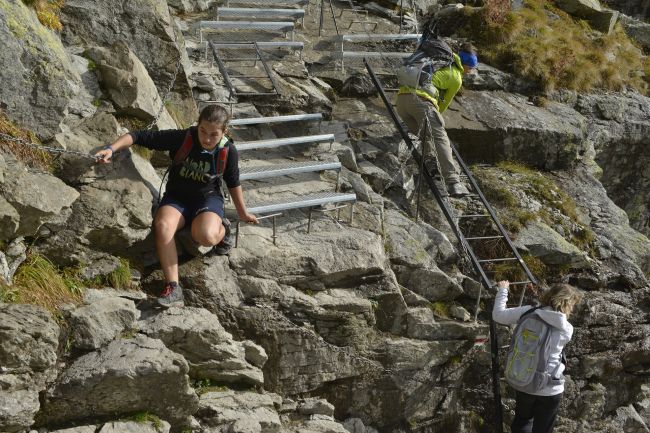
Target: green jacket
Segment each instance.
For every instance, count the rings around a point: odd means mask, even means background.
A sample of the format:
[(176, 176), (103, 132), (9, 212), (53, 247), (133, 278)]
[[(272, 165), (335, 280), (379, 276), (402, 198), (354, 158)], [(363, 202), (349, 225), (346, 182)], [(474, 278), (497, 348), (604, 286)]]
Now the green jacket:
[(421, 89), (416, 89), (404, 86), (400, 87), (398, 94), (414, 93), (432, 102), (441, 114), (445, 111), (462, 85), (463, 67), (460, 59), (458, 55), (454, 53), (454, 63), (448, 67), (440, 69), (434, 73), (431, 80), (433, 85), (438, 91), (438, 96), (437, 98)]

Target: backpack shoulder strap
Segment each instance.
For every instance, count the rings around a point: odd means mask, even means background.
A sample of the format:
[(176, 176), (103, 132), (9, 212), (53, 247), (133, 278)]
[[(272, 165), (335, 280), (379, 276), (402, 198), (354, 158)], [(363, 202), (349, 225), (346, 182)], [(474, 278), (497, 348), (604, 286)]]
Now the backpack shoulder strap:
[(531, 308), (525, 312), (520, 316), (519, 320), (521, 320), (526, 316), (533, 313), (535, 311), (544, 307), (542, 305), (538, 305)]
[(216, 172), (217, 176), (222, 176), (225, 171), (227, 165), (228, 155), (230, 147), (230, 139), (224, 135), (218, 146), (218, 154), (217, 159)]
[(188, 156), (193, 146), (193, 140), (191, 132), (191, 129), (188, 129), (184, 140), (181, 146), (174, 155), (172, 165), (176, 166), (182, 163)]

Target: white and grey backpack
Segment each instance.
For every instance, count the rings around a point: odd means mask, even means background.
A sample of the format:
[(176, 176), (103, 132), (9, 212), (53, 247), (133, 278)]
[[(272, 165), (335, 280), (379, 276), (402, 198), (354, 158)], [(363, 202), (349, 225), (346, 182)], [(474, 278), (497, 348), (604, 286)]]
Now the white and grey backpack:
[(565, 381), (563, 376), (557, 377), (558, 366), (553, 373), (548, 371), (548, 365), (552, 351), (556, 349), (551, 340), (551, 335), (558, 330), (544, 321), (535, 311), (541, 307), (537, 306), (527, 311), (520, 317), (514, 331), (506, 360), (505, 377), (510, 386), (519, 391), (531, 394), (535, 394), (547, 387), (561, 384)]

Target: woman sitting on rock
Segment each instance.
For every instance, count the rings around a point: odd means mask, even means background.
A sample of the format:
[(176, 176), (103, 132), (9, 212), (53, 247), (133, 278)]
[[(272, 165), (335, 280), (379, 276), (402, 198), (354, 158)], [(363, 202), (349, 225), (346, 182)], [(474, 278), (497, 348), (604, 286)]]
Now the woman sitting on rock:
[(114, 153), (136, 144), (150, 149), (168, 151), (173, 161), (166, 186), (166, 191), (154, 218), (155, 239), (157, 252), (166, 283), (157, 303), (164, 307), (182, 306), (184, 302), (178, 275), (178, 258), (174, 237), (175, 233), (186, 225), (191, 223), (191, 234), (194, 241), (203, 246), (211, 246), (218, 253), (226, 253), (230, 246), (223, 243), (227, 228), (224, 224), (224, 201), (221, 182), (221, 177), (228, 188), (240, 220), (246, 222), (257, 223), (257, 218), (246, 210), (239, 178), (238, 153), (233, 143), (226, 135), (229, 116), (225, 108), (218, 105), (208, 105), (201, 111), (197, 125), (183, 130), (143, 131), (133, 131), (119, 137), (115, 142), (96, 153), (100, 163), (109, 163)]

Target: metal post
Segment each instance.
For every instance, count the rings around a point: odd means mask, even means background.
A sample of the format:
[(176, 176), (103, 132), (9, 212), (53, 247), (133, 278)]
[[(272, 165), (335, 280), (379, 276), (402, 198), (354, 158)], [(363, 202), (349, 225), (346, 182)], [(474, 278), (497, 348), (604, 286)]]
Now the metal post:
[(323, 26), (324, 22), (324, 1), (326, 0), (320, 0), (320, 14), (319, 31), (318, 35), (321, 36)]
[(276, 229), (276, 216), (275, 214), (272, 218), (273, 230), (272, 238), (273, 240), (273, 244), (276, 245), (277, 234)]
[(336, 34), (339, 35), (339, 33), (335, 15), (334, 12), (332, 2), (333, 1), (329, 0), (329, 5), (333, 21), (335, 28)]
[(349, 224), (351, 227), (353, 222), (354, 207), (354, 203), (352, 203), (348, 206), (350, 207)]
[(420, 162), (420, 171), (418, 181), (416, 203), (415, 222), (418, 222), (421, 196), (421, 192), (422, 180), (424, 176), (424, 163), (427, 153), (427, 141), (428, 122), (428, 118), (425, 117), (424, 122), (424, 127), (422, 133), (421, 139), (422, 149), (422, 156)]
[(238, 220), (236, 224), (236, 228), (235, 243), (235, 248), (237, 248), (238, 244), (239, 235), (240, 227), (240, 221)]
[(400, 0), (400, 22), (399, 33), (401, 34), (403, 26), (403, 0)]
[(336, 184), (335, 192), (339, 192), (340, 186), (341, 170), (339, 169), (337, 173), (337, 177)]
[(308, 210), (308, 224), (307, 233), (311, 233), (310, 232), (312, 217), (312, 208), (311, 206)]

